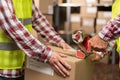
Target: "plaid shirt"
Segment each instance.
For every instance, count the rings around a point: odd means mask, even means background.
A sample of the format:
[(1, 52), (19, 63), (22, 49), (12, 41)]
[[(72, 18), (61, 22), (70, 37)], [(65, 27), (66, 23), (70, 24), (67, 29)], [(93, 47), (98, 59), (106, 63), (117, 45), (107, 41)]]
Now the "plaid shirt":
[(115, 39), (119, 37), (120, 37), (120, 13), (117, 17), (112, 20), (110, 20), (107, 24), (107, 26), (106, 24), (98, 34), (102, 39), (106, 41), (110, 41)]
[[(19, 18), (16, 18), (14, 9), (12, 4), (12, 0), (0, 0), (0, 29), (5, 32), (8, 36), (10, 38), (13, 40), (14, 40), (21, 50), (22, 50), (30, 57), (35, 56), (40, 58), (40, 60), (44, 61), (48, 61), (46, 60), (48, 59), (50, 55), (52, 50), (50, 49), (52, 48), (47, 47), (31, 35), (18, 19)], [(35, 4), (33, 0), (32, 12), (33, 16), (32, 18), (32, 22), (33, 28), (39, 33), (37, 34), (45, 35), (45, 40), (50, 43), (53, 44), (58, 44), (64, 40), (55, 32), (53, 27), (49, 24), (45, 17), (41, 14), (35, 6)], [(11, 78), (16, 78), (21, 76), (22, 74), (22, 69), (19, 69), (15, 70), (0, 70), (0, 76)]]

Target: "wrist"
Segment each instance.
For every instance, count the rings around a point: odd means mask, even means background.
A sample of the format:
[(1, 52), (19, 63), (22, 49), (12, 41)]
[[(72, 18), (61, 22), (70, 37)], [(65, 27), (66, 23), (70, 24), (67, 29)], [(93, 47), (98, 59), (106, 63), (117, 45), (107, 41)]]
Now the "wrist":
[(52, 49), (48, 54), (46, 60), (43, 62), (48, 62), (53, 52)]
[(104, 34), (100, 32), (96, 35), (99, 37), (99, 38), (105, 42), (107, 42), (109, 41), (104, 38)]
[(60, 43), (59, 41), (58, 47), (62, 47), (62, 46), (65, 42), (66, 41), (61, 41)]
[(96, 51), (96, 55), (97, 53), (102, 59), (104, 57), (104, 53), (102, 52)]
[(52, 49), (48, 47), (46, 47), (46, 49), (44, 51), (41, 55), (41, 61), (45, 63), (49, 60), (52, 54)]

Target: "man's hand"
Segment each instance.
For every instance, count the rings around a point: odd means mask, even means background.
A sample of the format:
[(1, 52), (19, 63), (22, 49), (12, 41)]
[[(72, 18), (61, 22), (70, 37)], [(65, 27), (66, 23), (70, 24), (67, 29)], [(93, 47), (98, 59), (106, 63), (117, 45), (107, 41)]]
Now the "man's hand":
[(63, 50), (70, 49), (74, 49), (66, 43), (65, 42), (61, 42), (60, 45), (63, 49)]
[(98, 61), (102, 58), (101, 55), (100, 55), (95, 51), (93, 49), (92, 53), (94, 54), (94, 58), (92, 58), (92, 61)]
[(48, 62), (58, 74), (64, 77), (66, 77), (70, 76), (70, 74), (71, 66), (65, 61), (64, 61), (62, 57), (67, 57), (63, 54), (61, 54), (57, 52), (53, 52), (49, 60), (48, 61)]
[(89, 40), (89, 43), (94, 50), (99, 51), (105, 50), (107, 48), (108, 42), (107, 42), (103, 40), (97, 35), (93, 37)]
[(96, 61), (97, 61), (101, 59), (104, 55), (105, 53), (103, 52), (107, 51), (105, 49), (107, 48), (108, 42), (107, 42), (103, 40), (97, 35), (93, 37), (88, 41), (90, 45), (94, 50), (91, 52), (94, 54), (94, 58), (91, 60)]

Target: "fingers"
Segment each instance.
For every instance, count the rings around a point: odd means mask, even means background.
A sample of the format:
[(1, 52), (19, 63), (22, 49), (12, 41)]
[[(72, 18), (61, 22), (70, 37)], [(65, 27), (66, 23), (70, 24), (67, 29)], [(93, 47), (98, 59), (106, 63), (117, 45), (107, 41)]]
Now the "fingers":
[(58, 67), (62, 65), (59, 63), (54, 65), (55, 71), (56, 71), (58, 75), (65, 77), (66, 77), (65, 73), (61, 70), (62, 69)]
[(63, 49), (63, 50), (70, 49), (74, 49), (66, 43), (65, 42), (60, 44)]
[(70, 74), (68, 70), (69, 69), (64, 68), (64, 65), (59, 62), (56, 64), (60, 73), (65, 77), (69, 76)]
[(71, 70), (71, 66), (65, 61), (62, 59), (61, 58), (60, 62), (67, 70)]
[(96, 51), (92, 51), (94, 55), (94, 58), (92, 58), (92, 61), (99, 61), (101, 58), (102, 57), (98, 54), (96, 54)]
[(97, 35), (93, 37), (89, 40), (89, 42), (94, 49), (97, 49), (102, 50), (106, 48), (108, 44), (108, 43), (109, 42), (105, 41), (98, 36), (100, 35)]
[(60, 53), (59, 55), (62, 57), (67, 57), (67, 55)]
[[(70, 74), (70, 72), (71, 66), (65, 61), (63, 59), (57, 52), (53, 52), (51, 57), (48, 62), (49, 62), (49, 63), (53, 68), (56, 72), (64, 77), (68, 77)], [(63, 56), (62, 53), (61, 55)]]

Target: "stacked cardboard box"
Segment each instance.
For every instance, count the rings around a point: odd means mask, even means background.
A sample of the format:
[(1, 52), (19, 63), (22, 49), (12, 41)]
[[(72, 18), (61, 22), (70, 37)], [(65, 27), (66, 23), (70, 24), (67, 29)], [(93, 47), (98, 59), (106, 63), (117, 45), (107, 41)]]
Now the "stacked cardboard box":
[(75, 3), (80, 4), (85, 4), (86, 3), (85, 0), (71, 0), (70, 4), (71, 3)]
[(76, 31), (81, 29), (81, 18), (79, 13), (77, 14), (78, 13), (74, 14), (71, 14), (71, 21), (70, 19), (71, 25), (71, 29), (70, 30), (72, 31), (68, 31), (67, 29), (68, 27), (66, 21), (65, 24), (65, 28), (64, 26), (65, 33), (72, 32), (70, 33), (74, 33)]
[[(70, 0), (70, 3), (81, 4), (111, 4), (115, 1), (113, 0)], [(67, 2), (67, 1), (68, 0), (64, 1)]]
[(85, 17), (83, 17), (82, 20), (82, 30), (89, 34), (95, 33), (94, 32), (94, 28), (95, 18)]
[(98, 14), (96, 21), (96, 32), (98, 33), (104, 25), (108, 24), (107, 23), (111, 18), (111, 12), (109, 11), (99, 11)]
[[(32, 59), (28, 58), (27, 59), (27, 68), (25, 70), (25, 80), (92, 80), (93, 69), (93, 65), (91, 61), (90, 62), (90, 57), (89, 57), (85, 59), (80, 59), (70, 56), (69, 56), (66, 58), (63, 59), (66, 60), (72, 67), (72, 69), (70, 73), (70, 77), (64, 78), (57, 75), (51, 67), (51, 66), (45, 63), (40, 63), (38, 60), (38, 62)], [(61, 48), (53, 47), (51, 48), (55, 50), (56, 51), (60, 51), (58, 52), (62, 51), (63, 53), (67, 51), (62, 50)]]
[(97, 11), (97, 7), (88, 7), (84, 6), (82, 7), (81, 7), (80, 11), (82, 18), (82, 30), (89, 34), (90, 33), (94, 33), (94, 27), (96, 15)]
[(58, 0), (58, 4), (59, 4), (63, 3), (63, 0)]
[(98, 4), (98, 0), (71, 0), (70, 4), (71, 3), (80, 4)]
[(35, 3), (41, 13), (43, 13), (43, 14), (47, 19), (50, 24), (53, 25), (53, 12), (54, 0), (44, 0), (46, 1), (42, 0), (35, 0)]
[(114, 0), (100, 0), (100, 4), (112, 4)]
[(95, 18), (96, 16), (97, 11), (97, 7), (90, 7), (84, 6), (80, 8), (80, 13), (82, 17), (88, 17)]
[(98, 4), (98, 0), (86, 0), (86, 4)]
[(54, 0), (47, 0), (43, 1), (45, 0), (40, 0), (39, 3), (39, 7), (41, 12), (45, 14), (53, 14), (53, 12)]

